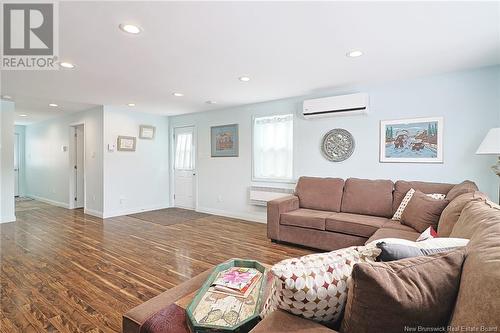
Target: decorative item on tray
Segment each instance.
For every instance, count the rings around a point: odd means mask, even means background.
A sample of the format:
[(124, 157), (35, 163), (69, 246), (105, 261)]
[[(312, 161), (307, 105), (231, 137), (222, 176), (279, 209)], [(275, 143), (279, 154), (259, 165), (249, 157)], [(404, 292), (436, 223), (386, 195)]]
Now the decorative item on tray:
[(234, 267), (220, 273), (209, 290), (212, 292), (217, 292), (224, 294), (246, 298), (247, 298), (250, 293), (259, 281), (259, 280), (262, 275), (256, 268)]
[(258, 262), (254, 261), (235, 259), (217, 266), (214, 271), (199, 290), (185, 311), (188, 318), (188, 324), (192, 332), (200, 333), (205, 332), (237, 332), (241, 333), (248, 332), (255, 326), (260, 319), (259, 315), (262, 309), (266, 287), (266, 268)]

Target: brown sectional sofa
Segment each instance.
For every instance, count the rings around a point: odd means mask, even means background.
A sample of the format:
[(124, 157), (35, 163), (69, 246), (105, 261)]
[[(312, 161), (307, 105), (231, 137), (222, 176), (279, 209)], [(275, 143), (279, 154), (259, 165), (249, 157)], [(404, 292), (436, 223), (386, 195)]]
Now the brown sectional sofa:
[[(268, 237), (274, 241), (287, 242), (324, 250), (333, 250), (355, 245), (362, 245), (373, 240), (389, 237), (408, 239), (413, 241), (417, 239), (419, 234), (416, 230), (391, 219), (409, 189), (413, 188), (427, 194), (432, 193), (448, 194), (456, 185), (452, 184), (411, 181), (372, 180), (351, 178), (345, 180), (337, 178), (327, 178), (301, 177), (297, 184), (295, 194), (269, 202), (267, 219)], [(477, 191), (477, 186), (470, 181), (457, 187), (457, 194), (473, 191)]]
[[(462, 187), (444, 184), (396, 182), (395, 190), (404, 191), (408, 185), (426, 192), (436, 193), (441, 189), (447, 190), (451, 201), (441, 217), (440, 223), (446, 224), (446, 228), (442, 232), (451, 237), (458, 237), (471, 239), (466, 248), (466, 258), (462, 268), (460, 284), (454, 308), (450, 317), (448, 331), (461, 332), (498, 331), (500, 327), (500, 206), (488, 201), (482, 193), (473, 191), (476, 187), (468, 182), (469, 189), (465, 192)], [(199, 289), (212, 270), (208, 270), (181, 284), (132, 309), (123, 315), (123, 333), (166, 333), (162, 330), (146, 329), (144, 323), (150, 318), (173, 303)], [(278, 309), (270, 314), (251, 330), (251, 333), (333, 333), (338, 332), (321, 324), (288, 313)], [(404, 225), (396, 225), (392, 228), (388, 228), (384, 217), (358, 216), (360, 221), (378, 221), (380, 227), (368, 239), (367, 237), (371, 230), (360, 229), (358, 233), (365, 237), (348, 235), (346, 244), (356, 239), (360, 241), (388, 237), (415, 238), (415, 232), (407, 229)], [(300, 209), (298, 196), (275, 201), (270, 212), (275, 219), (277, 214)], [(325, 230), (304, 228), (308, 231), (317, 232), (324, 237), (320, 241), (335, 240), (342, 241), (342, 233), (326, 230), (326, 216), (325, 218)], [(348, 213), (336, 212), (337, 221), (342, 221), (345, 228), (354, 217)], [(280, 225), (272, 224), (273, 232), (281, 232)], [(284, 233), (279, 235), (288, 237), (286, 228)], [(383, 306), (383, 301), (373, 306)], [(296, 236), (296, 240), (300, 241), (300, 237)], [(283, 227), (293, 227), (288, 224)], [(457, 193), (451, 193), (455, 189)], [(336, 225), (338, 231), (340, 226)]]

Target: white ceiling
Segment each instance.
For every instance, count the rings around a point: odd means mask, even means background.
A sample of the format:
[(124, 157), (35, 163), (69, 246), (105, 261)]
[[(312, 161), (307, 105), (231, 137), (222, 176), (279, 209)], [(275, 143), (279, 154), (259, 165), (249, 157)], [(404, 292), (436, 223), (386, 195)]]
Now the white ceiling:
[[(60, 2), (60, 59), (76, 63), (77, 69), (54, 71), (3, 71), (2, 76), (2, 92), (19, 100), (19, 108), (33, 108), (32, 113), (60, 114), (97, 104), (122, 105), (132, 102), (137, 104), (135, 110), (168, 115), (194, 112), (306, 94), (319, 90), (346, 85), (393, 80), (496, 64), (500, 63), (500, 2), (442, 2)], [(144, 30), (139, 36), (127, 35), (117, 28), (123, 22), (139, 24)], [(345, 53), (354, 49), (363, 50), (364, 56), (357, 58), (348, 58)], [(45, 107), (52, 100), (62, 104), (58, 111)], [(251, 82), (239, 82), (238, 77), (244, 75), (251, 77)], [(173, 97), (172, 92), (183, 92), (185, 97)], [(206, 100), (217, 100), (217, 105), (205, 104)], [(62, 101), (71, 101), (67, 109)]]

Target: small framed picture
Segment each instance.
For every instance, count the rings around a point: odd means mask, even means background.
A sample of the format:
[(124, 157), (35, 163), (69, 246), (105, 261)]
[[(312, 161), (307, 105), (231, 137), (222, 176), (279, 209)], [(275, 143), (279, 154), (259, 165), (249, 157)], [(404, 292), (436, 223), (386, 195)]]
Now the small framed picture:
[(215, 126), (211, 128), (211, 157), (238, 157), (239, 153), (238, 146), (239, 148), (238, 124), (230, 124), (232, 125)]
[(117, 143), (117, 150), (120, 151), (135, 151), (136, 149), (136, 137), (126, 136), (118, 136)]
[(431, 118), (422, 118), (381, 121), (380, 126), (380, 162), (386, 162), (415, 163), (443, 163), (443, 117), (433, 117)]
[(153, 126), (145, 125), (141, 125), (140, 127), (140, 131), (139, 138), (153, 140), (155, 136), (155, 127)]

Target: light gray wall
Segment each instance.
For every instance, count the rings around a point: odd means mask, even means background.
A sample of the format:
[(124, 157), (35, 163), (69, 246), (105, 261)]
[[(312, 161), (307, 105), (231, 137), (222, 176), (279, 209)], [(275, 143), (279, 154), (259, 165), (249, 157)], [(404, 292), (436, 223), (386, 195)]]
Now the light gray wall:
[[(197, 132), (197, 156), (198, 210), (261, 221), (266, 218), (263, 208), (248, 205), (247, 188), (253, 184), (251, 177), (251, 144), (252, 116), (269, 114), (290, 113), (300, 114), (303, 99), (366, 91), (370, 96), (370, 114), (366, 116), (352, 116), (306, 120), (296, 117), (294, 136), (294, 176), (308, 175), (315, 176), (378, 178), (417, 180), (457, 183), (467, 178), (475, 181), (493, 200), (497, 200), (499, 179), (489, 169), (495, 162), (495, 156), (475, 156), (475, 151), (490, 128), (500, 126), (500, 66), (458, 72), (391, 83), (334, 89), (310, 95), (209, 112), (170, 117), (171, 130), (179, 126), (195, 125)], [(444, 116), (444, 164), (379, 163), (379, 120), (423, 117)], [(350, 159), (340, 163), (329, 162), (322, 157), (319, 147), (322, 136), (332, 128), (344, 128), (352, 133), (356, 141), (356, 150)], [(210, 126), (227, 124), (238, 123), (240, 135), (240, 157), (210, 158)]]
[(93, 215), (101, 216), (103, 211), (103, 110), (101, 106), (88, 110), (30, 125), (26, 127), (25, 137), (26, 147), (26, 190), (28, 196), (65, 207), (69, 207), (69, 190), (72, 173), (70, 165), (69, 151), (63, 151), (63, 146), (69, 147), (70, 141), (70, 125), (85, 124), (85, 152), (86, 206), (86, 212)]
[[(169, 206), (168, 139), (168, 117), (137, 112), (135, 109), (104, 106), (104, 143), (106, 147), (104, 153), (104, 217), (108, 217), (164, 208)], [(107, 149), (108, 144), (117, 144), (117, 136), (132, 136), (137, 138), (135, 152), (111, 151)], [(154, 140), (139, 139), (139, 125), (152, 125), (156, 127), (156, 134)]]
[(14, 152), (13, 148), (14, 130), (14, 114), (15, 106), (13, 102), (4, 101), (0, 101), (0, 222), (2, 223), (15, 221), (14, 185)]

